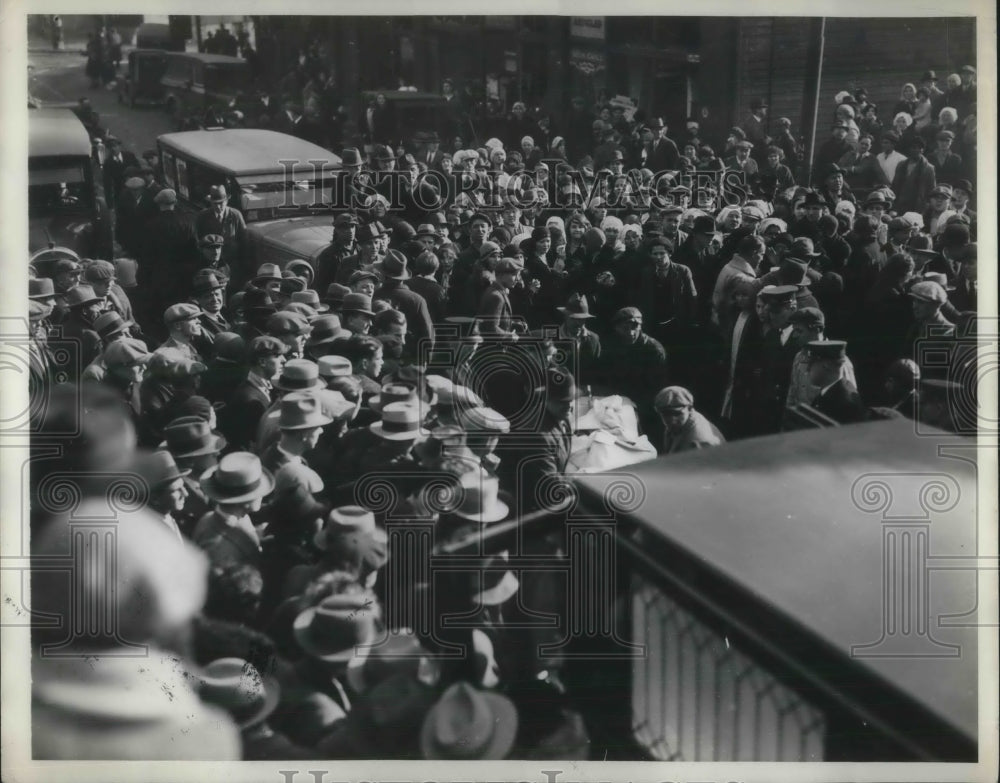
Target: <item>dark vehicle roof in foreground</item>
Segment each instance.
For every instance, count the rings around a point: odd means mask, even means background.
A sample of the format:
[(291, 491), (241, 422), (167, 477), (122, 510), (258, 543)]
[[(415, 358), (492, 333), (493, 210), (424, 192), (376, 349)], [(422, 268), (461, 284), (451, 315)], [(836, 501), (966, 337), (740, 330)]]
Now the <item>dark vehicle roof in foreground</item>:
[(445, 102), (445, 97), (437, 93), (390, 90), (364, 90), (361, 95), (370, 100), (379, 94), (383, 94), (388, 102), (398, 102), (402, 103), (411, 102)]
[(29, 157), (78, 156), (91, 156), (91, 144), (89, 135), (79, 118), (69, 109), (40, 108), (29, 112)]
[[(679, 557), (673, 567), (684, 568), (683, 562), (743, 595), (742, 618), (753, 626), (756, 606), (779, 614), (785, 625), (839, 656), (845, 665), (892, 686), (975, 742), (978, 730), (976, 618), (952, 625), (938, 624), (934, 618), (972, 611), (976, 605), (976, 570), (940, 572), (933, 581), (927, 609), (935, 641), (957, 646), (952, 656), (867, 657), (853, 653), (852, 647), (878, 642), (883, 629), (883, 526), (902, 513), (904, 521), (918, 522), (922, 513), (930, 525), (929, 549), (936, 556), (953, 558), (977, 555), (976, 440), (938, 431), (916, 434), (914, 422), (903, 419), (789, 433), (739, 441), (721, 447), (662, 457), (612, 474), (580, 476), (577, 481), (585, 503), (606, 503), (604, 493), (613, 498), (614, 481), (638, 482), (640, 501), (617, 517), (640, 521), (644, 534), (660, 540)], [(937, 485), (948, 499), (947, 508), (932, 497)], [(771, 637), (771, 644), (780, 649), (788, 640)], [(875, 501), (885, 497), (884, 511)]]
[(282, 172), (286, 169), (279, 161), (296, 161), (303, 165), (312, 160), (328, 161), (330, 169), (340, 168), (341, 160), (339, 156), (317, 145), (290, 135), (268, 130), (254, 129), (212, 129), (164, 134), (157, 139), (161, 144), (191, 159), (234, 176)]

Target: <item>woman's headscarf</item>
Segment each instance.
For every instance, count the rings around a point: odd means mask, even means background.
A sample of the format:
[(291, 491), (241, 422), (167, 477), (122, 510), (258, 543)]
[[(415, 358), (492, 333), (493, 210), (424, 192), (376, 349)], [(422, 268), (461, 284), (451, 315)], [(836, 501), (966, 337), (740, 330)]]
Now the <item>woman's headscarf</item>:
[(545, 226), (551, 230), (552, 227), (555, 226), (563, 233), (565, 234), (565, 224), (562, 218), (558, 216), (550, 216), (546, 221)]
[(905, 122), (905, 126), (908, 127), (912, 124), (913, 120), (911, 114), (904, 112), (900, 112), (895, 115), (893, 122), (894, 126), (901, 117)]
[(600, 230), (605, 231), (609, 228), (616, 228), (620, 237), (623, 230), (623, 222), (617, 216), (607, 215), (602, 221), (600, 225)]
[(757, 227), (758, 233), (762, 235), (772, 226), (777, 226), (781, 233), (786, 233), (788, 229), (785, 221), (779, 218), (769, 217), (760, 222)]
[(555, 136), (552, 140), (550, 144), (550, 151), (555, 151), (560, 145), (565, 143), (564, 137), (559, 136)]
[(915, 97), (916, 90), (916, 86), (912, 83), (907, 83), (902, 86), (900, 97), (901, 100), (911, 100), (906, 97), (906, 93), (908, 88), (913, 91)]

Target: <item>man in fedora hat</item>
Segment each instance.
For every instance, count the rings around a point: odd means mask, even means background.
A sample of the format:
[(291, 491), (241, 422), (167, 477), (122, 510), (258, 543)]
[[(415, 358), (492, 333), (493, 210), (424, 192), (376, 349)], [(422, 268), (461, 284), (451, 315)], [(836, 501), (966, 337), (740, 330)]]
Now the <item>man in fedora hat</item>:
[(209, 422), (197, 416), (182, 416), (171, 421), (164, 429), (164, 442), (159, 446), (168, 450), (176, 463), (178, 470), (183, 473), (182, 480), (187, 496), (184, 506), (175, 516), (182, 532), (190, 536), (198, 520), (211, 509), (211, 504), (201, 487), (199, 477), (217, 464), (221, 452), (227, 445), (225, 438), (213, 432)]
[(200, 238), (210, 234), (221, 236), (224, 242), (220, 261), (230, 266), (239, 284), (245, 255), (246, 225), (242, 213), (228, 205), (229, 195), (224, 185), (211, 185), (207, 195), (209, 206), (197, 213), (195, 221), (196, 235)]
[(140, 434), (140, 443), (154, 445), (162, 440), (162, 430), (175, 416), (176, 407), (197, 393), (201, 375), (207, 368), (202, 362), (194, 360), (174, 349), (164, 348), (153, 353), (150, 357), (140, 388), (140, 398), (142, 414), (142, 430)]
[(308, 750), (293, 743), (285, 734), (275, 731), (271, 726), (269, 720), (281, 701), (281, 688), (277, 678), (269, 674), (261, 674), (252, 662), (235, 657), (226, 657), (209, 662), (196, 677), (203, 702), (224, 709), (239, 726), (244, 761), (306, 759), (314, 755)]
[(593, 323), (595, 316), (591, 314), (586, 296), (575, 292), (567, 300), (564, 306), (556, 308), (563, 317), (563, 322), (558, 329), (558, 338), (573, 346), (575, 362), (573, 365), (576, 369), (579, 380), (586, 386), (598, 381), (601, 352), (601, 342), (599, 336), (588, 328), (588, 323)]
[(476, 688), (466, 682), (458, 682), (450, 687), (428, 713), (421, 729), (421, 748), (424, 759), (434, 760), (463, 759), (497, 760), (507, 758), (514, 746), (518, 730), (518, 713), (514, 703), (505, 696)]
[[(129, 323), (123, 320), (117, 312), (105, 312), (94, 321), (94, 327), (101, 339), (102, 351), (92, 362), (85, 367), (81, 375), (81, 380), (103, 381), (106, 371), (106, 364), (104, 360), (104, 355), (109, 347), (116, 341), (129, 338)], [(146, 344), (142, 343), (144, 349)]]
[(149, 490), (148, 507), (169, 531), (181, 541), (183, 537), (177, 519), (183, 512), (187, 497), (187, 490), (183, 479), (191, 473), (190, 469), (183, 470), (178, 467), (169, 451), (160, 450), (141, 457), (138, 464), (138, 472), (144, 479)]
[(769, 108), (767, 102), (762, 99), (756, 99), (751, 102), (750, 112), (740, 126), (745, 136), (745, 140), (753, 145), (752, 149), (756, 150), (755, 155), (762, 160), (766, 152), (766, 147), (770, 141), (770, 137), (767, 132), (767, 116)]
[(342, 259), (333, 278), (328, 278), (325, 272), (321, 269), (317, 270), (317, 279), (315, 285), (318, 290), (322, 290), (323, 285), (334, 281), (343, 285), (348, 285), (352, 274), (359, 270), (371, 271), (382, 256), (381, 244), (384, 238), (391, 232), (377, 220), (359, 226), (357, 230), (357, 241), (358, 249), (356, 253)]
[(360, 251), (357, 235), (359, 221), (353, 212), (344, 212), (337, 215), (333, 223), (333, 233), (331, 243), (321, 251), (314, 262), (316, 274), (313, 284), (317, 290), (324, 290), (331, 283), (338, 279), (338, 274), (341, 266), (346, 258), (357, 255)]
[(253, 441), (259, 421), (271, 404), (274, 392), (273, 384), (279, 379), (286, 364), (284, 343), (274, 337), (262, 336), (250, 340), (247, 359), (249, 366), (246, 378), (232, 391), (220, 416), (220, 428), (234, 448), (248, 448)]
[(202, 338), (206, 355), (211, 355), (215, 337), (220, 333), (233, 331), (233, 326), (223, 313), (227, 280), (214, 270), (205, 268), (199, 271), (194, 277), (192, 284), (193, 297), (200, 310), (199, 322), (201, 326)]
[(376, 290), (374, 298), (386, 300), (405, 315), (409, 333), (409, 343), (413, 351), (419, 352), (433, 349), (435, 330), (427, 304), (423, 297), (414, 291), (410, 290), (406, 283), (411, 277), (405, 256), (397, 250), (390, 249), (383, 260), (375, 265), (383, 280), (381, 288)]
[(351, 333), (357, 335), (365, 335), (370, 332), (372, 320), (375, 314), (373, 310), (371, 297), (360, 293), (350, 293), (344, 296), (341, 311), (342, 326)]
[(234, 452), (225, 456), (201, 476), (200, 482), (205, 495), (213, 503), (214, 509), (199, 520), (193, 533), (194, 541), (206, 552), (215, 567), (247, 564), (259, 568), (261, 561), (261, 533), (255, 525), (252, 516), (260, 512), (263, 499), (271, 493), (274, 487), (274, 476), (263, 467), (257, 456), (248, 452)]
[(95, 329), (95, 321), (101, 314), (101, 299), (89, 285), (78, 285), (68, 291), (64, 299), (69, 313), (60, 324), (63, 338), (79, 341), (80, 366), (84, 367), (96, 358), (102, 348), (100, 338)]
[(334, 420), (323, 412), (318, 392), (295, 392), (286, 394), (281, 400), (278, 426), (280, 431), (279, 440), (268, 447), (261, 455), (262, 465), (276, 475), (286, 464), (302, 464), (308, 466), (303, 455), (315, 447), (325, 426)]
[(319, 316), (309, 323), (311, 328), (304, 347), (304, 357), (318, 363), (322, 357), (330, 354), (333, 349), (333, 344), (340, 340), (350, 337), (351, 333), (341, 325), (340, 316), (327, 313)]
[(807, 347), (809, 352), (809, 382), (821, 390), (811, 403), (813, 408), (841, 424), (847, 424), (864, 421), (868, 418), (867, 410), (854, 386), (844, 373), (844, 365), (847, 360), (846, 353), (847, 342), (835, 340), (817, 340), (809, 343)]
[[(207, 589), (208, 561), (196, 547), (177, 538), (148, 508), (118, 511), (114, 542), (117, 558), (96, 558), (96, 570), (85, 568), (33, 579), (32, 608), (49, 616), (68, 617), (84, 602), (86, 606), (115, 606), (118, 615), (112, 631), (89, 632), (84, 646), (65, 657), (36, 656), (31, 673), (33, 733), (32, 757), (49, 760), (129, 760), (140, 763), (154, 759), (186, 761), (194, 758), (236, 762), (242, 757), (239, 733), (231, 718), (223, 711), (202, 702), (193, 689), (184, 658), (178, 655), (178, 640), (190, 638), (192, 623), (204, 602)], [(32, 536), (32, 552), (40, 557), (66, 557), (68, 530), (64, 523)], [(45, 645), (65, 643), (66, 627), (59, 630), (36, 629), (36, 643)], [(94, 518), (107, 513), (107, 499), (84, 500), (78, 511)]]
[(317, 693), (332, 699), (345, 715), (350, 713), (359, 694), (352, 686), (348, 674), (349, 669), (360, 668), (363, 664), (369, 648), (377, 642), (379, 635), (377, 616), (380, 610), (377, 600), (373, 594), (355, 582), (346, 582), (338, 592), (327, 596), (312, 606), (302, 608), (292, 621), (292, 637), (296, 650), (304, 653), (295, 665), (291, 676), (298, 685), (298, 694), (283, 705), (282, 712), (290, 717), (295, 715), (298, 702), (314, 699)]
[(847, 138), (849, 127), (847, 123), (838, 119), (832, 125), (829, 137), (817, 149), (813, 164), (815, 175), (822, 177), (829, 167), (841, 159), (853, 149)]

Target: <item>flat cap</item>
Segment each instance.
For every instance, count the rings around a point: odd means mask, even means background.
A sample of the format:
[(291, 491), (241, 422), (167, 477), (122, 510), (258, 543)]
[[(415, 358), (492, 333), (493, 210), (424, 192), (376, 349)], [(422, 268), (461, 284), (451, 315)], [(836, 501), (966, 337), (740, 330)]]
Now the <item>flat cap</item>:
[(273, 314), (268, 318), (264, 329), (271, 335), (275, 336), (284, 335), (300, 335), (309, 333), (311, 328), (307, 320), (299, 314), (292, 311), (287, 311), (283, 310)]
[(497, 274), (509, 274), (523, 270), (524, 266), (517, 258), (505, 257), (500, 260), (497, 265), (496, 270)]
[(654, 399), (654, 406), (655, 410), (675, 409), (693, 407), (694, 400), (690, 391), (680, 386), (670, 386), (659, 391)]
[(188, 303), (178, 303), (167, 308), (164, 314), (164, 320), (167, 325), (199, 317), (202, 313), (201, 309), (195, 305)]
[(907, 294), (915, 300), (942, 305), (947, 301), (947, 291), (939, 284), (932, 281), (923, 281), (913, 284)]
[(140, 342), (136, 340), (124, 339), (113, 343), (106, 348), (103, 353), (103, 361), (107, 367), (118, 366), (128, 366), (145, 363), (152, 355), (142, 347)]
[(154, 198), (154, 203), (161, 205), (177, 204), (177, 196), (176, 191), (170, 188), (163, 188)]
[(789, 317), (789, 322), (793, 324), (801, 324), (807, 327), (821, 329), (825, 328), (825, 317), (822, 311), (815, 307), (801, 307)]
[(115, 276), (115, 268), (113, 264), (104, 260), (96, 260), (87, 265), (84, 271), (84, 278), (90, 282), (100, 282), (113, 279)]
[(287, 349), (283, 342), (274, 337), (266, 335), (254, 337), (249, 346), (249, 353), (252, 358), (264, 356), (277, 356), (284, 355)]

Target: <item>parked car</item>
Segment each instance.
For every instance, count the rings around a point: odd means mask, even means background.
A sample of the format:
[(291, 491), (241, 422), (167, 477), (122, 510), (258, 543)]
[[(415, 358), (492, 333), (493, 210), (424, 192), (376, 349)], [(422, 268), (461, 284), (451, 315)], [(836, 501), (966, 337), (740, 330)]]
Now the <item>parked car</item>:
[[(357, 116), (364, 118), (369, 105), (373, 103), (380, 94), (385, 96), (387, 110), (387, 133), (394, 145), (401, 143), (408, 151), (413, 149), (413, 134), (420, 130), (437, 129), (440, 124), (447, 102), (442, 95), (432, 93), (391, 90), (368, 90), (360, 92)], [(370, 151), (370, 145), (366, 145), (366, 151)]]
[(290, 135), (262, 129), (209, 129), (165, 134), (157, 139), (166, 185), (176, 190), (181, 209), (196, 211), (207, 206), (206, 198), (211, 185), (224, 185), (230, 195), (229, 205), (242, 213), (248, 226), (249, 256), (246, 260), (247, 270), (233, 270), (237, 276), (265, 262), (283, 263), (294, 258), (301, 258), (311, 262), (332, 240), (332, 214), (329, 209), (333, 192), (334, 176), (341, 168), (341, 157), (319, 146)]
[(179, 129), (184, 119), (191, 115), (202, 115), (210, 108), (228, 107), (239, 95), (252, 93), (254, 88), (249, 64), (241, 58), (221, 55), (184, 52), (173, 54), (161, 79), (165, 110), (173, 116)]
[(170, 61), (176, 54), (160, 49), (136, 49), (129, 52), (124, 73), (118, 80), (118, 101), (134, 108), (138, 103), (155, 104), (162, 104), (167, 91), (162, 82)]
[(29, 202), (29, 248), (31, 252), (56, 246), (64, 246), (85, 257), (111, 257), (113, 247), (111, 222), (103, 191), (100, 163), (93, 151), (91, 139), (79, 118), (69, 109), (40, 108), (29, 112), (28, 198)]
[(184, 40), (171, 36), (170, 25), (159, 23), (144, 23), (137, 28), (135, 34), (135, 46), (139, 48), (156, 49), (180, 52), (184, 51)]

